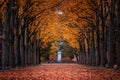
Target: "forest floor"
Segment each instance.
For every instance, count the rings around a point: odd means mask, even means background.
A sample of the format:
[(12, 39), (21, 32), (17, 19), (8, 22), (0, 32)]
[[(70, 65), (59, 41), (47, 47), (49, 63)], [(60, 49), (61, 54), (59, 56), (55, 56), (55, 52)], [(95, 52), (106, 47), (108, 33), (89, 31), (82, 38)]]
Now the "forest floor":
[(34, 66), (27, 67), (21, 68), (12, 69), (10, 70), (0, 71), (0, 80), (120, 80), (120, 72), (119, 70), (109, 69), (97, 67), (90, 67), (82, 65), (74, 64), (67, 64), (63, 63), (65, 64), (45, 64)]

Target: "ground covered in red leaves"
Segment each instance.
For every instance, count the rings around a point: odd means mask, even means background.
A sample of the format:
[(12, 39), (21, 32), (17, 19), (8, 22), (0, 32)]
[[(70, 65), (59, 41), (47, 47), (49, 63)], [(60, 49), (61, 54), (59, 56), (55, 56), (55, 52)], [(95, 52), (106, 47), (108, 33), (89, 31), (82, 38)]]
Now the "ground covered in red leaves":
[(108, 69), (96, 67), (91, 67), (75, 64), (41, 64), (43, 65), (33, 66), (22, 68), (18, 68), (10, 70), (0, 71), (0, 80), (120, 80), (120, 71), (112, 69)]

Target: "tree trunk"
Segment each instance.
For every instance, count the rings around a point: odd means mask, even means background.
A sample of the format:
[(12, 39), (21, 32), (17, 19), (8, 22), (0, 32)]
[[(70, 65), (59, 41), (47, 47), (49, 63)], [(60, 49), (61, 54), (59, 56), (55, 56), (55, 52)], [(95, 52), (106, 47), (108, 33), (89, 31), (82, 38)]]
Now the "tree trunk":
[(80, 40), (79, 42), (80, 48), (79, 49), (79, 53), (78, 51), (79, 55), (78, 54), (79, 58), (79, 63), (82, 64), (82, 59), (83, 61), (82, 56), (82, 47), (80, 43)]
[(95, 54), (95, 44), (94, 33), (94, 29), (92, 29), (92, 39), (91, 43), (92, 41), (91, 45), (92, 55), (92, 66), (95, 66), (95, 57), (96, 59)]
[(28, 26), (26, 24), (25, 31), (25, 65), (29, 64), (28, 63)]
[(19, 28), (18, 24), (19, 26), (18, 17), (18, 9), (19, 9), (18, 5), (14, 6), (16, 7), (15, 11), (14, 14), (15, 12), (14, 19), (15, 17), (14, 22), (14, 33), (15, 31), (14, 35), (15, 43), (14, 41), (15, 48), (14, 46), (15, 58), (15, 64), (16, 66), (20, 66), (21, 62), (20, 57), (20, 36), (18, 32), (19, 32)]
[(34, 58), (34, 66), (36, 63), (36, 39), (34, 42), (34, 52), (33, 50), (34, 54), (33, 52)]
[(1, 62), (2, 64), (2, 30), (3, 26), (2, 21), (2, 13), (0, 13), (0, 69), (2, 66)]
[(90, 61), (91, 63), (90, 58), (90, 36), (88, 34), (87, 45), (88, 46), (87, 53), (87, 64), (90, 65)]
[(21, 62), (21, 66), (25, 66), (25, 51), (24, 38), (24, 28), (22, 31), (22, 34), (20, 38), (20, 54)]
[(85, 44), (85, 39), (83, 42), (83, 52), (84, 64), (86, 64), (86, 55)]
[(39, 49), (39, 55), (38, 60), (39, 58), (38, 63), (39, 65), (41, 62), (41, 58), (40, 47)]
[(37, 56), (37, 64), (41, 63), (40, 62), (40, 55), (39, 51), (40, 53), (39, 49), (40, 51), (39, 46), (39, 41), (41, 40), (37, 40), (37, 45), (35, 46), (37, 46), (36, 50)]
[(9, 54), (8, 56), (9, 52), (9, 42), (8, 44), (9, 40), (8, 36), (9, 32), (8, 34), (9, 29), (8, 25), (9, 27), (9, 21), (10, 17), (9, 19), (10, 15), (9, 13), (8, 15), (9, 7), (8, 3), (7, 2), (7, 7), (5, 9), (5, 15), (4, 19), (5, 17), (4, 23), (5, 21), (2, 34), (2, 69), (6, 69), (4, 68), (9, 65)]
[(27, 59), (28, 57), (27, 62), (29, 66), (30, 64), (30, 57), (31, 53), (30, 49), (30, 45), (28, 43), (28, 52)]
[(113, 67), (114, 65), (114, 53), (115, 55), (114, 46), (115, 48), (114, 39), (114, 35), (112, 34), (114, 34), (112, 30), (110, 29), (109, 28), (109, 32), (108, 45), (108, 65), (109, 67)]
[[(20, 47), (20, 35), (19, 37), (18, 33), (15, 33), (15, 64), (16, 66), (20, 66), (21, 62)], [(19, 32), (17, 30), (15, 32)]]
[(92, 63), (92, 54), (93, 56), (92, 49), (92, 43), (91, 40), (89, 44), (90, 54), (90, 59), (89, 64), (91, 67)]
[(115, 28), (115, 23), (114, 25), (115, 21), (114, 22), (115, 15), (114, 17), (115, 13), (115, 2), (116, 1), (112, 0), (111, 5), (111, 10), (109, 10), (110, 14), (110, 20), (109, 33), (108, 44), (109, 42), (108, 47), (108, 66), (110, 67), (114, 67), (114, 63), (115, 59), (114, 61), (115, 51), (115, 30), (114, 32)]
[(82, 48), (80, 49), (82, 49), (81, 54), (82, 52), (82, 64), (85, 64), (85, 58), (84, 47), (84, 41), (82, 44)]
[(118, 45), (117, 43), (118, 47), (117, 45), (118, 48), (117, 53), (118, 55), (117, 60), (117, 64), (120, 69), (120, 0), (117, 0), (117, 16), (118, 20), (117, 33), (117, 41)]
[(15, 59), (14, 61), (15, 57), (14, 50), (14, 18), (15, 14), (14, 13), (14, 9), (11, 8), (15, 6), (12, 5), (14, 5), (14, 1), (12, 0), (9, 2), (10, 12), (10, 28), (9, 33), (10, 31), (9, 38), (10, 39), (9, 42), (10, 46), (9, 50), (10, 48), (9, 52), (9, 56), (10, 58), (9, 59), (10, 63), (9, 61), (10, 65), (8, 66), (13, 67), (15, 66), (15, 61), (14, 63)]
[(100, 37), (99, 24), (99, 17), (98, 10), (95, 12), (97, 12), (96, 15), (96, 66), (99, 66), (100, 64)]
[(101, 22), (102, 26), (102, 30), (101, 34), (102, 32), (101, 43), (101, 66), (105, 67), (106, 63), (106, 58), (105, 45), (105, 21), (103, 9), (103, 0), (100, 0), (101, 8), (101, 18), (102, 24)]

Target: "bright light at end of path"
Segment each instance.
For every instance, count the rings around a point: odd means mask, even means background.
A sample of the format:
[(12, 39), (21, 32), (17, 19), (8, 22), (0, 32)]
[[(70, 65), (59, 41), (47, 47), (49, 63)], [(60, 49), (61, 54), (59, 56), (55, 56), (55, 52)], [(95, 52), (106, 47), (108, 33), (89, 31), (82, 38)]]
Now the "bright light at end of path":
[(64, 13), (60, 10), (58, 10), (57, 9), (56, 14), (61, 15)]

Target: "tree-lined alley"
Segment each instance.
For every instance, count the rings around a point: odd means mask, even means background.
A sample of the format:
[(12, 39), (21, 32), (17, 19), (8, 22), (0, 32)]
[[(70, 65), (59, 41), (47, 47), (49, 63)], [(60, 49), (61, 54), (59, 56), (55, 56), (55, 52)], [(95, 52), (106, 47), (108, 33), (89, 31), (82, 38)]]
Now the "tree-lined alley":
[(75, 56), (78, 62), (79, 63), (83, 65), (96, 66), (111, 68), (115, 68), (120, 69), (120, 21), (119, 23), (120, 15), (120, 1), (118, 0), (0, 0), (0, 68), (4, 70), (5, 69), (7, 69), (32, 65), (37, 65), (41, 63), (41, 61), (54, 60), (56, 59), (56, 55), (58, 48), (58, 43), (61, 39), (63, 42), (62, 49), (63, 55), (64, 53), (63, 57), (69, 56), (71, 59)]

